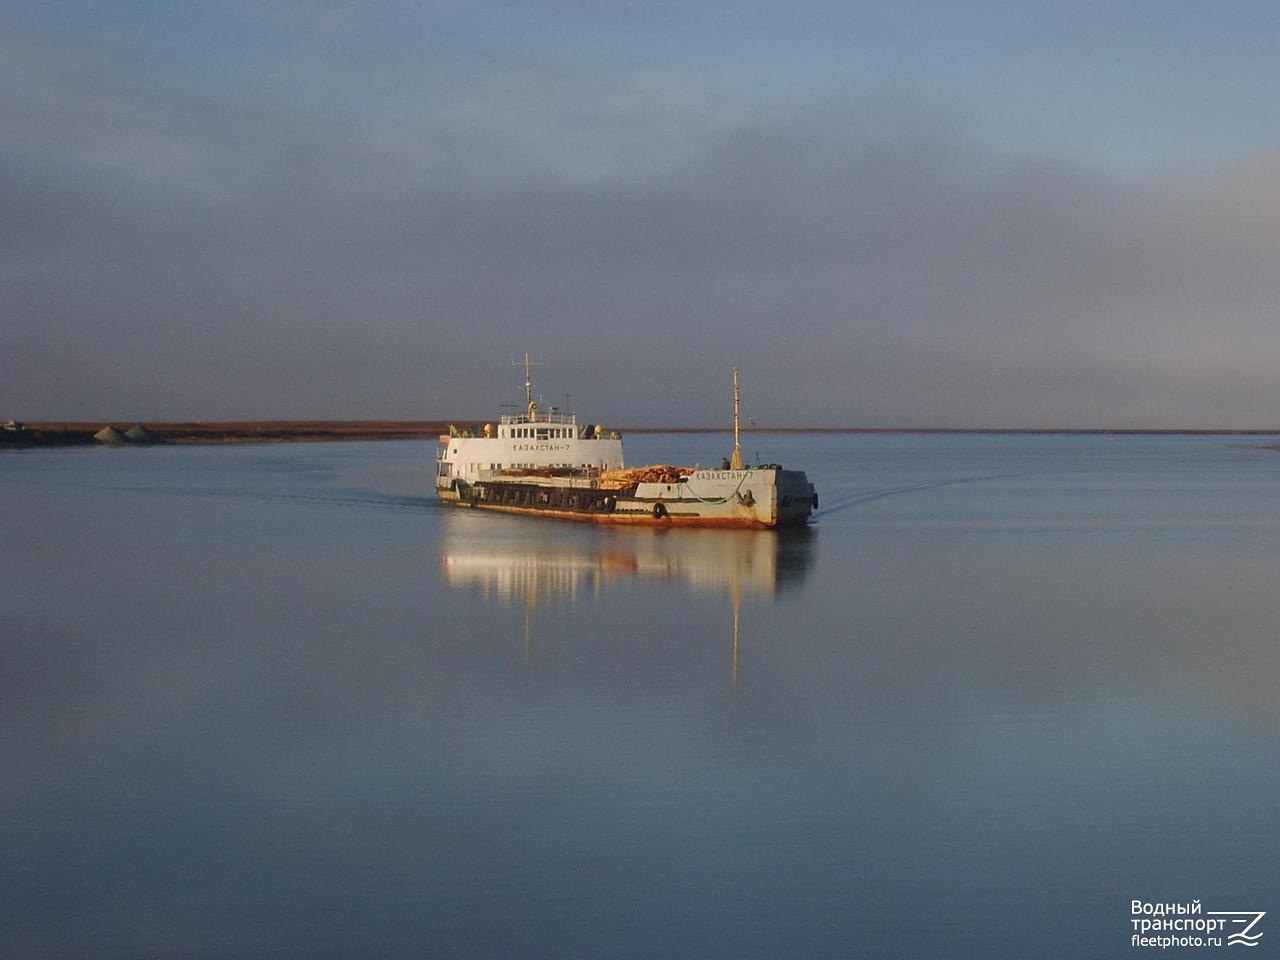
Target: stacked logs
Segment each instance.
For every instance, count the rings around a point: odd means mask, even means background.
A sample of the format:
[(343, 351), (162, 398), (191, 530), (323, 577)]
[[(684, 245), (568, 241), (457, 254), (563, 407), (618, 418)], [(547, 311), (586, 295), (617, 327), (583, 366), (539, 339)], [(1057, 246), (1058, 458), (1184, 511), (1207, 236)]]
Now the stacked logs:
[(602, 489), (618, 490), (641, 483), (649, 483), (676, 484), (692, 472), (691, 468), (668, 465), (652, 465), (627, 469), (613, 469), (602, 471), (597, 486)]

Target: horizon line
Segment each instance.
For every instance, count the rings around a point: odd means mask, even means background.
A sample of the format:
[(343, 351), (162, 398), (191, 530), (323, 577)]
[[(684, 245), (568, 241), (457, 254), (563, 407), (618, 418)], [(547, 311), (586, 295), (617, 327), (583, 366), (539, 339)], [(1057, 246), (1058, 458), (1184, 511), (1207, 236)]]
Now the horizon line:
[[(906, 426), (788, 426), (766, 427), (755, 426), (740, 429), (741, 434), (813, 433), (822, 434), (1049, 434), (1114, 435), (1280, 435), (1280, 427), (1141, 427), (1137, 426), (1043, 427), (978, 426), (970, 427)], [(70, 429), (129, 422), (158, 427), (198, 425), (207, 428), (226, 426), (247, 426), (266, 427), (287, 425), (321, 427), (325, 425), (406, 427), (415, 426), (426, 432), (447, 429), (450, 424), (470, 426), (489, 422), (483, 418), (425, 418), (403, 419), (372, 418), (334, 419), (257, 419), (247, 418), (160, 420), (144, 418), (118, 417), (98, 419), (24, 421), (29, 428)], [(657, 426), (649, 424), (632, 425), (606, 425), (606, 429), (639, 434), (661, 433), (726, 434), (734, 432), (730, 426)]]

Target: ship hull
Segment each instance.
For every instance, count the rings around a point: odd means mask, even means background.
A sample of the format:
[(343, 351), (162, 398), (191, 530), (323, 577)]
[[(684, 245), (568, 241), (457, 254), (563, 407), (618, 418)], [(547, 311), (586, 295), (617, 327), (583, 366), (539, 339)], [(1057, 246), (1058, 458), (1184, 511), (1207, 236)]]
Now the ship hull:
[(749, 518), (700, 514), (669, 514), (660, 518), (644, 513), (600, 513), (594, 514), (561, 510), (542, 510), (525, 507), (485, 504), (475, 504), (465, 501), (445, 501), (461, 508), (586, 523), (656, 527), (724, 528), (735, 529), (767, 529), (780, 526), (803, 525), (806, 521), (802, 520), (785, 523), (775, 523)]
[(603, 487), (592, 481), (561, 478), (535, 478), (499, 475), (473, 482), (458, 480), (437, 489), (442, 502), (458, 507), (573, 522), (635, 526), (761, 529), (805, 525), (817, 503), (815, 493), (803, 472), (772, 467), (732, 471), (694, 471), (673, 483), (642, 483), (620, 490)]

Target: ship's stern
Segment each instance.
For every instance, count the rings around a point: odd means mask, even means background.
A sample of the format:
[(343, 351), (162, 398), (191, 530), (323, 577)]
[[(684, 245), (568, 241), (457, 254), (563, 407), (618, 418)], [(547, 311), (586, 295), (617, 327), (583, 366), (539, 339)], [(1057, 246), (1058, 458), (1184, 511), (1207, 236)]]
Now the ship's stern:
[(449, 458), (448, 437), (440, 437), (441, 446), (436, 451), (434, 484), (438, 499), (449, 501), (456, 501), (460, 498), (457, 489), (457, 481), (454, 475), (453, 464)]

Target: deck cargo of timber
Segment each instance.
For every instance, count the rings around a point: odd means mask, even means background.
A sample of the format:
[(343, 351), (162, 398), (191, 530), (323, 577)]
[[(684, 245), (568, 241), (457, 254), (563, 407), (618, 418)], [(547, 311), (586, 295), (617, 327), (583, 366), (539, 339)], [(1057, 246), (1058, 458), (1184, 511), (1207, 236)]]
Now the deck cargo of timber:
[(522, 413), (501, 415), (496, 423), (472, 429), (453, 429), (441, 439), (436, 461), (436, 491), (443, 502), (461, 507), (583, 522), (663, 526), (766, 528), (805, 524), (817, 505), (817, 495), (803, 470), (784, 470), (780, 464), (743, 465), (739, 440), (737, 369), (733, 371), (734, 403), (734, 448), (720, 469), (655, 465), (626, 469), (621, 440), (617, 433), (593, 424), (579, 426), (574, 415), (553, 410), (542, 412), (533, 398), (529, 368), (536, 363), (527, 356), (517, 363), (525, 368), (525, 405)]

